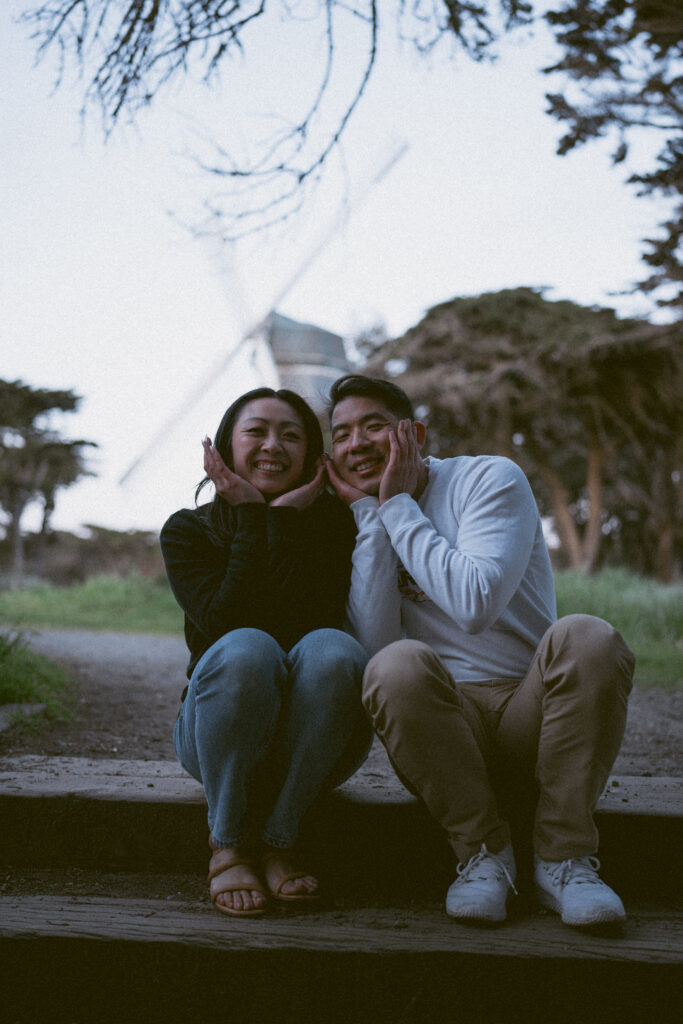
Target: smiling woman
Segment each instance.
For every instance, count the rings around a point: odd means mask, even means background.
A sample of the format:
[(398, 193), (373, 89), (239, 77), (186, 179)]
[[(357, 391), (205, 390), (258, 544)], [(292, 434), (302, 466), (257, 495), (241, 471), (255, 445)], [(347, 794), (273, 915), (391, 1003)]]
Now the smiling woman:
[(251, 402), (243, 409), (237, 421), (233, 434), (232, 450), (235, 473), (254, 486), (262, 495), (274, 498), (294, 488), (303, 475), (307, 443), (303, 420), (284, 400), (276, 398), (263, 398)]
[(216, 496), (208, 504), (174, 513), (162, 529), (161, 544), (171, 588), (185, 615), (185, 634), (190, 653), (188, 682), (174, 732), (175, 749), (182, 766), (204, 785), (208, 806), (211, 897), (218, 910), (236, 917), (263, 914), (269, 900), (306, 901), (319, 895), (316, 877), (295, 867), (291, 852), (303, 816), (324, 786), (337, 785), (352, 774), (367, 755), (372, 737), (360, 704), (360, 681), (367, 658), (361, 646), (341, 629), (349, 583), (355, 532), (352, 514), (327, 488), (321, 428), (313, 411), (295, 392), (260, 388), (243, 395), (225, 412), (214, 441), (203, 440), (205, 477), (195, 494), (212, 482)]

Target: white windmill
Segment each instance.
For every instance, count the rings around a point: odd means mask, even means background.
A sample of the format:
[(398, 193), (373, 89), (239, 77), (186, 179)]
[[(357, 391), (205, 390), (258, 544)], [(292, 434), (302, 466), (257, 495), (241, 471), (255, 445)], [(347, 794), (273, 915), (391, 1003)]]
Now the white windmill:
[[(311, 324), (295, 321), (277, 312), (279, 306), (349, 219), (351, 213), (348, 204), (338, 215), (302, 264), (276, 295), (266, 316), (253, 322), (243, 333), (238, 343), (222, 354), (185, 397), (180, 405), (155, 433), (122, 475), (119, 482), (133, 503), (143, 501), (148, 505), (156, 494), (159, 512), (156, 516), (160, 526), (164, 516), (191, 499), (190, 485), (201, 477), (200, 436), (215, 428), (226, 406), (243, 391), (261, 385), (291, 388), (306, 398), (318, 414), (322, 414), (327, 393), (332, 382), (350, 369), (342, 337)], [(174, 446), (173, 477), (179, 483), (174, 496), (164, 497), (157, 493), (153, 466), (159, 455), (172, 442)], [(353, 204), (354, 213), (370, 192), (395, 166), (410, 148), (404, 141), (396, 147)], [(192, 469), (183, 469), (180, 447), (180, 425), (184, 436), (194, 438), (191, 460)], [(140, 492), (146, 486), (148, 494), (145, 498)], [(193, 431), (191, 420), (198, 424)], [(220, 381), (220, 394), (215, 393)]]

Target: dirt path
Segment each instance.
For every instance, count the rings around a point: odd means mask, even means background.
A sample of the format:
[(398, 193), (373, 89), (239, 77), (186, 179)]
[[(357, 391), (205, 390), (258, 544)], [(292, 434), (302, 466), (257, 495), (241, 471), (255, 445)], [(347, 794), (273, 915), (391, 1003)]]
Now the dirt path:
[[(175, 760), (171, 734), (185, 680), (186, 650), (183, 638), (81, 631), (40, 630), (31, 637), (32, 647), (66, 667), (76, 682), (76, 714), (71, 722), (53, 723), (40, 732), (15, 727), (0, 734), (0, 756), (34, 753), (55, 756), (79, 756), (99, 758)], [(683, 776), (683, 691), (670, 694), (660, 690), (633, 691), (625, 740), (613, 773), (629, 775)]]

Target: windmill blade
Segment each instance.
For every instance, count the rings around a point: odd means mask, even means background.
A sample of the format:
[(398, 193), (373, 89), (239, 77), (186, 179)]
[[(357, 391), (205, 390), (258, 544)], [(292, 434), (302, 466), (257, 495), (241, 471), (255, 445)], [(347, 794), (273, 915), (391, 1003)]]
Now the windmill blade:
[(271, 312), (276, 310), (290, 292), (310, 268), (341, 229), (356, 213), (371, 192), (388, 174), (399, 161), (408, 151), (410, 147), (407, 142), (401, 142), (360, 193), (353, 199), (350, 207), (342, 207), (328, 228), (294, 274), (287, 281), (275, 297), (271, 305)]
[[(219, 357), (172, 414), (164, 422), (145, 447), (120, 478), (119, 484), (123, 486), (158, 447), (159, 443), (167, 437), (169, 432), (181, 422), (187, 412), (202, 396), (210, 384), (224, 372), (249, 343), (262, 336), (270, 316), (284, 300), (342, 228), (349, 221), (371, 192), (389, 173), (408, 151), (411, 145), (404, 141), (396, 145), (386, 160), (348, 207), (342, 207), (330, 225), (308, 255), (283, 285), (273, 300), (267, 314), (251, 324), (235, 347)], [(277, 365), (271, 351), (270, 358), (275, 375), (279, 375)], [(239, 292), (241, 309), (247, 308), (241, 288)]]
[(196, 403), (203, 395), (211, 383), (226, 370), (239, 354), (249, 345), (262, 327), (265, 321), (260, 321), (246, 333), (234, 348), (226, 355), (221, 355), (183, 400), (182, 404), (167, 418), (152, 436), (148, 443), (126, 470), (119, 480), (119, 485), (123, 485), (128, 481), (159, 445), (180, 422), (183, 418), (187, 409)]

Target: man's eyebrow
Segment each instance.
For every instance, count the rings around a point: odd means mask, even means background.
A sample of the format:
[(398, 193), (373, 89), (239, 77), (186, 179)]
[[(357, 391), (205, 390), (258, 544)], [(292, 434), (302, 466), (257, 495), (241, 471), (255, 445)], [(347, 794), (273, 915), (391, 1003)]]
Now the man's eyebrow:
[[(381, 419), (389, 421), (391, 417), (387, 412), (378, 409), (369, 412), (363, 415), (358, 421), (358, 423), (363, 424), (374, 419)], [(350, 424), (342, 422), (332, 426), (332, 434), (333, 434), (342, 429), (348, 429)]]

